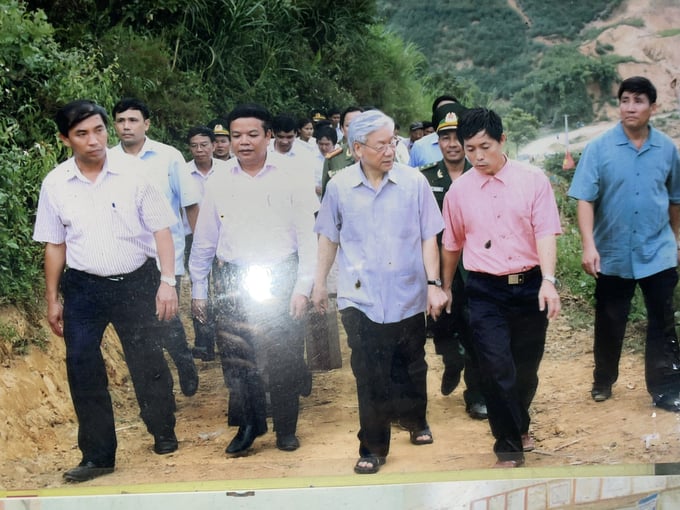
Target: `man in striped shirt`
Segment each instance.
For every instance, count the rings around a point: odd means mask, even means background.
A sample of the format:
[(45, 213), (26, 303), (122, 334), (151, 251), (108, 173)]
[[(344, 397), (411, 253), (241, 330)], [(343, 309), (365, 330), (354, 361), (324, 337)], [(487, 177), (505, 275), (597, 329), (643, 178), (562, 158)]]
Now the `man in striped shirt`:
[[(169, 227), (176, 221), (169, 204), (161, 192), (144, 177), (141, 161), (125, 154), (107, 150), (107, 115), (102, 107), (90, 101), (78, 99), (57, 111), (56, 120), (62, 142), (72, 150), (73, 156), (49, 173), (42, 183), (33, 239), (45, 243), (45, 273), (48, 322), (53, 332), (65, 340), (68, 382), (79, 425), (78, 440), (83, 459), (78, 466), (64, 473), (67, 482), (82, 482), (114, 471), (117, 444), (113, 412), (105, 366), (101, 351), (101, 342), (105, 328), (111, 323), (119, 336), (144, 422), (155, 439), (154, 450), (157, 454), (171, 453), (179, 447), (174, 431), (175, 402), (172, 390), (172, 378), (162, 352), (159, 323), (177, 316), (178, 303), (175, 291), (174, 245)], [(160, 262), (160, 273), (157, 267), (156, 256)]]

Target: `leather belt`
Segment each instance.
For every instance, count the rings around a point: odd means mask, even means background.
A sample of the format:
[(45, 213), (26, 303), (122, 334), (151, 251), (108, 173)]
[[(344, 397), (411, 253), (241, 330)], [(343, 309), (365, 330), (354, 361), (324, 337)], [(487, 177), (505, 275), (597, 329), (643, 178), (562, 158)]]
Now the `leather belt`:
[(527, 271), (504, 275), (496, 275), (480, 272), (472, 272), (476, 275), (486, 279), (492, 280), (509, 285), (519, 285), (523, 284), (533, 276), (540, 275), (540, 266), (535, 266)]

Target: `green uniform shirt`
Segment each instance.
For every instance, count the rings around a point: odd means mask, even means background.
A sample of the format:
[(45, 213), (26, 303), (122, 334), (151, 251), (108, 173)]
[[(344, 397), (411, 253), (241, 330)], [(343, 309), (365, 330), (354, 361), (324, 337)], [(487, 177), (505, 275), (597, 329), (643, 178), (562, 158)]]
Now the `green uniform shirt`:
[[(443, 210), (443, 206), (444, 198), (452, 183), (451, 179), (443, 159), (438, 162), (425, 165), (418, 168), (428, 181), (441, 211)], [(463, 269), (462, 256), (458, 265), (458, 271), (464, 280), (467, 278), (467, 272)], [(466, 158), (463, 173), (467, 172), (472, 166)], [(442, 232), (437, 237), (438, 244), (441, 247)]]
[(351, 152), (344, 139), (341, 143), (341, 147), (329, 155), (332, 156), (326, 158), (324, 162), (322, 177), (322, 198), (325, 193), (326, 187), (329, 180), (339, 171), (355, 163), (355, 161)]

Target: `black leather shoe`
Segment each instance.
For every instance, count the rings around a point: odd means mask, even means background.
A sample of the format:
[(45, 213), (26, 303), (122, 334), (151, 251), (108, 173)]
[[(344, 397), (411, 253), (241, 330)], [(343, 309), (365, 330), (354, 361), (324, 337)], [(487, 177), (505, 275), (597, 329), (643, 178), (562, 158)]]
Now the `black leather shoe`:
[(197, 369), (195, 364), (193, 358), (189, 358), (181, 363), (181, 364), (177, 366), (178, 372), (178, 376), (182, 393), (186, 396), (192, 396), (196, 394), (199, 382)]
[(106, 467), (98, 466), (92, 462), (87, 462), (79, 465), (78, 466), (67, 471), (63, 475), (64, 479), (69, 482), (82, 482), (96, 478), (100, 476), (114, 472), (114, 467)]
[(474, 419), (480, 420), (484, 420), (488, 418), (488, 414), (486, 404), (482, 402), (472, 402), (466, 406), (466, 410), (469, 416)]
[(279, 450), (286, 451), (294, 451), (298, 449), (300, 445), (298, 438), (293, 434), (277, 434), (276, 446)]
[(215, 360), (215, 355), (214, 351), (210, 353), (206, 348), (202, 347), (193, 347), (192, 350), (192, 357), (195, 359), (199, 359), (203, 361), (211, 361)]
[(159, 455), (163, 455), (171, 453), (178, 449), (178, 441), (173, 431), (169, 434), (163, 435), (159, 435), (155, 436), (154, 452)]
[(300, 390), (300, 395), (304, 397), (308, 397), (312, 391), (312, 374), (310, 370), (306, 369), (304, 373)]
[(461, 371), (454, 368), (450, 368), (446, 367), (444, 371), (442, 378), (441, 385), (441, 392), (444, 396), (451, 394), (455, 390), (459, 383), (461, 378)]
[(661, 409), (672, 412), (680, 412), (680, 397), (677, 395), (664, 395), (654, 402), (655, 406)]
[(608, 400), (612, 396), (612, 392), (611, 385), (593, 384), (591, 391), (591, 395), (592, 399), (596, 402), (602, 402)]
[(257, 435), (255, 431), (255, 428), (251, 425), (239, 427), (239, 430), (225, 450), (226, 453), (231, 454), (235, 454), (243, 452), (251, 447)]

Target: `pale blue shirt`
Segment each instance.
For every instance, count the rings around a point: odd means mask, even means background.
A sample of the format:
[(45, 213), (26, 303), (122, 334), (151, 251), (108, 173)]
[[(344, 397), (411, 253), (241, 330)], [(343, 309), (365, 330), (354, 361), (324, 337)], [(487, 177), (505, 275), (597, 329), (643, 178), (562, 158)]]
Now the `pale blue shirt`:
[(437, 132), (431, 133), (416, 141), (411, 148), (409, 159), (409, 166), (417, 167), (440, 161), (443, 157), (439, 145), (439, 138)]
[[(185, 234), (181, 211), (185, 207), (199, 203), (201, 199), (200, 190), (193, 180), (186, 165), (186, 161), (178, 150), (168, 145), (152, 140), (147, 137), (143, 146), (137, 157), (147, 163), (150, 180), (156, 184), (169, 201), (177, 221), (170, 229), (172, 234), (175, 250), (175, 275), (184, 275), (184, 261)], [(120, 143), (112, 148), (113, 151), (124, 152)]]
[(568, 195), (573, 198), (594, 203), (594, 240), (600, 256), (601, 274), (637, 279), (646, 277), (677, 265), (677, 244), (669, 222), (669, 204), (680, 204), (680, 161), (677, 148), (669, 137), (650, 126), (649, 136), (639, 150), (630, 142), (620, 123), (589, 144), (585, 149), (577, 167)]
[(394, 323), (425, 311), (427, 304), (427, 280), (422, 251), (422, 242), (435, 236), (443, 229), (444, 223), (436, 201), (426, 178), (413, 168), (395, 163), (392, 169), (385, 174), (378, 190), (372, 188), (358, 162), (337, 173), (329, 182), (315, 225), (315, 231), (338, 245), (337, 260), (339, 270), (338, 283), (338, 308), (356, 307), (375, 323)]

